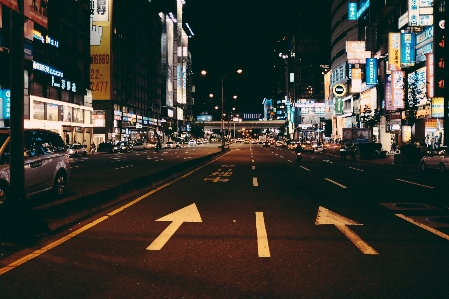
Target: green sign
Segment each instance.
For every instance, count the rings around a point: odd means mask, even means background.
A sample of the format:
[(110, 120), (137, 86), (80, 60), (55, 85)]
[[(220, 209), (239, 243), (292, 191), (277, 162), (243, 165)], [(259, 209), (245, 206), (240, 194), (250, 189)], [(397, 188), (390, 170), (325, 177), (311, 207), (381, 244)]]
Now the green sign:
[(343, 113), (343, 102), (341, 98), (335, 98), (335, 108), (334, 108), (336, 115), (342, 115)]

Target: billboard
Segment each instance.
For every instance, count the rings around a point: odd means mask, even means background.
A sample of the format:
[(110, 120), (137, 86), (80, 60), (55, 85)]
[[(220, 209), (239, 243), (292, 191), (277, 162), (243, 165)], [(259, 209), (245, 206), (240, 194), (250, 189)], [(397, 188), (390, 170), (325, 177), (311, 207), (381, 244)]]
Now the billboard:
[(426, 90), (428, 98), (433, 98), (434, 96), (434, 55), (431, 53), (427, 54), (426, 55), (426, 80), (427, 86)]
[(368, 143), (371, 138), (371, 130), (368, 128), (344, 128), (342, 129), (343, 141), (347, 142), (362, 143)]
[(352, 68), (351, 71), (351, 91), (352, 93), (356, 93), (361, 92), (362, 88), (361, 69), (359, 68)]
[(166, 45), (167, 61), (166, 92), (166, 99), (165, 104), (169, 107), (173, 107), (173, 62), (174, 32), (174, 25), (172, 19), (168, 16), (166, 16)]
[(392, 107), (393, 109), (404, 108), (404, 82), (405, 72), (401, 71), (392, 71), (391, 74), (391, 81), (392, 103)]
[(390, 111), (395, 110), (397, 109), (393, 107), (392, 96), (392, 89), (391, 78), (391, 74), (387, 74), (385, 78), (384, 93), (385, 105), (385, 109)]
[(409, 22), (409, 26), (416, 27), (416, 26), (420, 26), (419, 21), (419, 13), (420, 15), (419, 9), (418, 0), (408, 0), (408, 6)]
[(93, 100), (111, 100), (111, 24), (110, 24), (112, 5), (112, 1), (108, 0), (90, 0), (90, 6), (90, 52), (91, 56), (90, 77), (92, 96)]
[(0, 99), (2, 103), (3, 111), (3, 119), (10, 119), (10, 106), (11, 102), (10, 91), (9, 89), (1, 90), (0, 88)]
[(400, 61), (401, 54), (400, 51), (401, 47), (401, 43), (400, 39), (401, 35), (400, 33), (389, 33), (389, 52), (388, 50), (389, 56), (389, 70), (392, 71), (396, 71), (401, 70)]
[(375, 58), (367, 58), (366, 61), (366, 84), (369, 85), (376, 85), (377, 83), (377, 76), (378, 72), (377, 59)]
[(346, 41), (346, 48), (348, 63), (351, 64), (365, 64), (366, 62), (366, 58), (370, 58), (371, 57), (371, 53), (370, 51), (366, 51), (365, 42), (366, 41)]
[(431, 107), (431, 117), (434, 118), (443, 118), (444, 116), (444, 98), (440, 97), (435, 97), (437, 98), (432, 98)]
[(445, 30), (445, 17), (444, 13), (438, 12), (435, 16), (437, 21), (435, 25), (434, 55), (434, 83), (435, 81), (434, 90), (434, 95), (437, 97), (444, 97), (444, 81), (446, 76), (445, 71), (444, 61), (447, 54), (443, 53), (445, 52), (445, 40), (444, 32)]
[(348, 5), (348, 20), (357, 20), (357, 3), (355, 2), (349, 2)]
[(417, 97), (416, 98), (416, 105), (423, 105), (427, 104), (426, 87), (426, 66), (418, 69), (414, 72), (408, 74), (408, 100), (411, 104), (414, 101), (413, 96)]
[(433, 52), (433, 44), (434, 28), (435, 27), (431, 26), (426, 28), (423, 31), (416, 35), (416, 62), (420, 62), (425, 61), (426, 57), (425, 58), (425, 54)]
[(413, 33), (401, 33), (401, 66), (414, 66), (415, 64), (415, 47), (416, 41), (415, 34)]

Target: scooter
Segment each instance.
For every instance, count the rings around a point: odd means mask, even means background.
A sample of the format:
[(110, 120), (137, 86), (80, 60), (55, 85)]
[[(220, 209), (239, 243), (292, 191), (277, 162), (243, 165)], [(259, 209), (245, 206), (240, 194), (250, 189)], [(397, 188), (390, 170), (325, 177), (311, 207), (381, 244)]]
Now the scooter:
[(297, 152), (296, 155), (296, 161), (300, 162), (302, 159), (302, 157), (301, 152)]

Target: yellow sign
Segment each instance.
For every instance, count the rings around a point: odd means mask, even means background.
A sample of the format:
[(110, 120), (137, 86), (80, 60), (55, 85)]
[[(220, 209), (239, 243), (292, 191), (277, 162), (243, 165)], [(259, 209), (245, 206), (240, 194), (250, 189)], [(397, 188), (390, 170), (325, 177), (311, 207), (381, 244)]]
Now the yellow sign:
[(99, 6), (100, 2), (96, 5), (97, 1), (93, 1), (94, 5), (94, 15), (91, 15), (90, 20), (90, 52), (91, 56), (90, 77), (92, 96), (92, 100), (111, 100), (111, 69), (112, 65), (111, 52), (111, 27), (110, 25), (112, 5), (112, 1), (105, 1), (107, 5)]
[(389, 61), (388, 59), (389, 65), (389, 70), (392, 71), (396, 71), (401, 70), (400, 61), (401, 53), (400, 55), (401, 45), (401, 40), (400, 42), (401, 34), (399, 33), (389, 33), (389, 44), (388, 42), (389, 48)]

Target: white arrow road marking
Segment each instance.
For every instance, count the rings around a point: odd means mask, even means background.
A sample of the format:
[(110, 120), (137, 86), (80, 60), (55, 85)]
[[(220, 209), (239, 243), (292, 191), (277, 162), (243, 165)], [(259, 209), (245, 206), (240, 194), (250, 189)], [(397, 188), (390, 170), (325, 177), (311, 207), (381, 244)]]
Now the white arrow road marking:
[(360, 237), (347, 227), (347, 225), (363, 225), (329, 210), (325, 208), (320, 206), (318, 212), (315, 224), (318, 225), (326, 224), (330, 224), (334, 225), (357, 247), (365, 254), (378, 254), (376, 251), (360, 238)]
[(435, 234), (440, 237), (445, 238), (443, 239), (449, 240), (449, 235), (443, 233), (437, 230), (419, 222), (418, 222), (411, 218), (407, 217), (402, 214), (394, 214), (397, 216), (411, 223), (429, 231)]
[(431, 189), (435, 188), (433, 186), (429, 186), (416, 183), (400, 179), (396, 179), (399, 181), (415, 185), (427, 188), (431, 188)]
[(181, 225), (185, 222), (202, 222), (201, 217), (195, 203), (174, 212), (156, 220), (157, 221), (173, 221), (151, 244), (145, 249), (150, 250), (160, 250), (173, 235)]
[(347, 188), (347, 187), (330, 179), (326, 178), (324, 179), (326, 180), (341, 187), (342, 188)]
[(253, 177), (253, 186), (258, 186), (258, 182), (256, 177)]
[(257, 232), (258, 252), (258, 256), (261, 257), (270, 257), (270, 252), (268, 242), (268, 238), (266, 230), (264, 221), (263, 212), (256, 212), (256, 228)]

